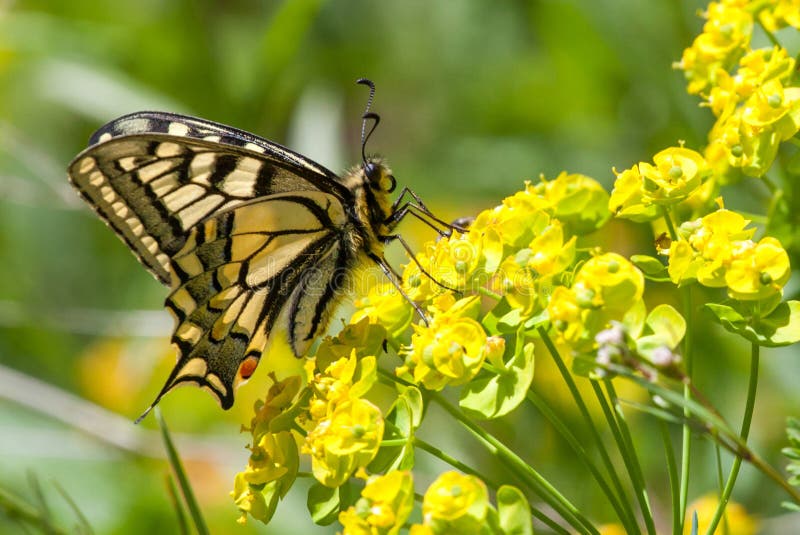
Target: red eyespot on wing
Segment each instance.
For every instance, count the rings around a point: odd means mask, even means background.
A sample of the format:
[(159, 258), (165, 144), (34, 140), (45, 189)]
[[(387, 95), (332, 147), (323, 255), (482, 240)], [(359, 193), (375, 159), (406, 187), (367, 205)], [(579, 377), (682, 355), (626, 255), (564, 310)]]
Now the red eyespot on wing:
[(254, 356), (250, 356), (245, 359), (241, 364), (239, 368), (239, 375), (242, 380), (247, 380), (252, 376), (256, 369), (258, 365), (259, 359)]

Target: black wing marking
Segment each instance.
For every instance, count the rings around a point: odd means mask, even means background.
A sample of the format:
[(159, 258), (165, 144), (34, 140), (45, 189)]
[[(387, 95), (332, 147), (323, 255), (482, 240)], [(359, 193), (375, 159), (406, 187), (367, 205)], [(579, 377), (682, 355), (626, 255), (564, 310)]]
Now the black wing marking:
[[(338, 182), (330, 171), (264, 140), (258, 144), (229, 136), (225, 139), (238, 139), (244, 146), (225, 144), (220, 141), (159, 133), (138, 133), (114, 137), (102, 130), (114, 128), (123, 130), (136, 116), (130, 116), (111, 123), (99, 131), (98, 139), (107, 139), (87, 149), (75, 158), (69, 169), (70, 179), (81, 195), (132, 250), (143, 264), (163, 283), (170, 284), (169, 258), (183, 246), (188, 230), (206, 217), (258, 197), (293, 191), (321, 191), (337, 197), (342, 203), (352, 203), (350, 192)], [(176, 132), (178, 123), (170, 122), (172, 130)], [(238, 137), (240, 131), (231, 129)]]
[[(166, 299), (166, 306), (177, 320), (172, 340), (178, 348), (179, 356), (176, 365), (153, 404), (174, 387), (187, 382), (193, 382), (210, 390), (225, 410), (233, 404), (235, 387), (250, 376), (274, 328), (285, 329), (289, 334), (295, 354), (302, 357), (312, 337), (325, 329), (330, 309), (339, 289), (336, 270), (349, 271), (355, 258), (344, 233), (346, 214), (336, 197), (318, 192), (277, 195), (252, 201), (211, 217), (191, 230), (182, 249), (175, 254), (171, 264), (172, 294)], [(322, 292), (312, 296), (310, 274), (321, 270), (328, 273)], [(241, 373), (242, 363), (253, 358), (246, 377)], [(287, 318), (289, 325), (277, 324), (280, 318)], [(308, 315), (303, 312), (308, 306), (312, 312)], [(289, 314), (281, 314), (288, 305)]]
[(337, 175), (319, 164), (283, 146), (242, 130), (215, 122), (190, 116), (175, 114), (166, 112), (142, 111), (119, 117), (98, 129), (89, 139), (89, 147), (119, 136), (150, 134), (166, 134), (197, 139), (202, 139), (266, 154), (269, 159), (285, 162), (291, 166), (306, 169), (315, 175), (322, 175), (333, 181), (337, 181)]

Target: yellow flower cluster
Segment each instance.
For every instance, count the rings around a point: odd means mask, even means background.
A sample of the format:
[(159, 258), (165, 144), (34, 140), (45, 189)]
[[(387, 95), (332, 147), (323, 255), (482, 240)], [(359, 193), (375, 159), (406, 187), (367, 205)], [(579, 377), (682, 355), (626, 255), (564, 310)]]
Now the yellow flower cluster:
[(342, 535), (393, 535), (398, 533), (413, 509), (414, 497), (413, 478), (409, 471), (397, 470), (381, 476), (373, 476), (369, 478), (355, 505), (340, 513), (338, 518), (343, 527)]
[(252, 433), (251, 453), (246, 470), (235, 475), (234, 490), (230, 493), (241, 514), (237, 522), (246, 523), (247, 514), (266, 523), (271, 519), (280, 498), (284, 496), (295, 480), (299, 464), (298, 446), (290, 430), (273, 429), (273, 422), (291, 406), (301, 387), (300, 377), (293, 376), (281, 381), (275, 380), (268, 393), (265, 401), (256, 403), (254, 416), (248, 429)]
[(490, 505), (486, 485), (477, 477), (465, 475), (450, 471), (439, 476), (429, 487), (425, 493), (422, 507), (423, 523), (412, 525), (410, 535), (426, 535), (450, 533), (476, 534), (481, 533)]
[(789, 85), (796, 63), (782, 47), (751, 49), (750, 44), (755, 21), (759, 21), (766, 31), (772, 31), (786, 25), (798, 26), (800, 19), (800, 3), (794, 0), (749, 1), (744, 0), (724, 0), (709, 5), (703, 30), (676, 66), (684, 71), (689, 83), (687, 92), (701, 95), (716, 117), (716, 122), (710, 133), (706, 156), (721, 172), (728, 166), (739, 168), (746, 174), (753, 176), (763, 176), (774, 161), (779, 145), (796, 134), (800, 128), (800, 88)]
[(548, 304), (547, 311), (560, 341), (568, 344), (576, 350), (590, 351), (594, 348), (596, 335), (614, 321), (620, 321), (629, 310), (641, 300), (644, 292), (644, 276), (629, 260), (615, 253), (608, 253), (591, 258), (583, 264), (576, 274), (572, 287), (561, 286), (556, 287)]
[(617, 216), (640, 222), (654, 220), (662, 215), (661, 208), (676, 204), (685, 200), (702, 186), (703, 182), (712, 174), (704, 157), (695, 151), (682, 147), (673, 147), (661, 151), (654, 156), (653, 163), (641, 162), (629, 169), (616, 173), (617, 177), (609, 201), (609, 209)]
[[(484, 533), (507, 534), (532, 532), (530, 513), (527, 503), (519, 490), (509, 486), (501, 487), (498, 492), (498, 509), (491, 504), (487, 487), (478, 477), (448, 471), (440, 475), (428, 488), (424, 495), (422, 503), (422, 522), (411, 524), (408, 532), (412, 535), (479, 534)], [(370, 477), (355, 504), (339, 514), (338, 518), (343, 527), (342, 535), (395, 535), (403, 528), (413, 508), (414, 494), (412, 473), (398, 469), (381, 476)]]
[[(346, 329), (335, 339), (326, 339), (321, 345), (319, 358), (307, 361), (308, 383), (304, 388), (301, 376), (291, 376), (282, 381), (274, 380), (265, 401), (256, 403), (254, 416), (248, 430), (252, 435), (251, 455), (246, 469), (236, 475), (232, 496), (241, 513), (240, 522), (244, 523), (248, 515), (267, 523), (271, 519), (278, 502), (287, 492), (297, 476), (300, 453), (310, 455), (312, 472), (318, 482), (331, 488), (340, 486), (375, 457), (384, 433), (384, 420), (379, 408), (363, 397), (377, 380), (375, 356), (359, 356), (356, 347), (365, 348), (373, 345), (375, 333), (367, 322), (361, 322)], [(322, 373), (315, 370), (319, 362), (330, 362)], [(342, 347), (349, 347), (349, 356), (337, 357)]]
[(312, 471), (315, 478), (324, 485), (330, 487), (339, 487), (359, 468), (366, 466), (375, 456), (383, 436), (384, 422), (380, 409), (362, 397), (372, 386), (376, 380), (376, 364), (374, 356), (359, 359), (354, 349), (349, 357), (340, 358), (329, 365), (323, 373), (316, 373), (310, 379), (310, 385), (313, 395), (310, 401), (307, 420), (301, 424), (309, 430), (301, 452), (311, 454)]
[(677, 285), (693, 280), (710, 287), (727, 287), (729, 296), (739, 300), (759, 300), (780, 294), (790, 275), (789, 255), (775, 238), (766, 237), (757, 242), (751, 239), (755, 229), (746, 227), (750, 222), (736, 212), (720, 209), (702, 218), (684, 223), (679, 227), (679, 239), (671, 243), (669, 249), (661, 252), (668, 254), (669, 260), (668, 272), (672, 281)]
[(437, 305), (441, 308), (441, 312), (437, 313), (429, 326), (414, 325), (414, 332), (404, 365), (397, 368), (396, 372), (400, 377), (411, 376), (414, 382), (430, 390), (442, 390), (445, 386), (464, 384), (475, 376), (482, 366), (488, 349), (487, 336), (482, 326), (475, 319), (480, 308), (479, 298), (470, 296), (456, 302), (449, 293), (437, 300)]

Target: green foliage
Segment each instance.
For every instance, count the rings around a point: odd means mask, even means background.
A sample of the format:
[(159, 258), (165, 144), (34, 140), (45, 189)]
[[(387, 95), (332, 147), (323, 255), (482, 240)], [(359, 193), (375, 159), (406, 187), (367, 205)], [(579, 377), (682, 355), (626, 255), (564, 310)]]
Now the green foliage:
[(465, 386), (461, 393), (459, 404), (470, 416), (480, 419), (492, 419), (502, 417), (518, 407), (524, 399), (534, 377), (534, 344), (526, 341), (523, 332), (520, 328), (516, 337), (512, 338), (513, 344), (506, 344), (506, 352), (511, 354), (508, 362), (498, 359), (491, 362), (493, 373), (488, 373), (483, 377), (479, 376)]
[(777, 347), (789, 345), (800, 341), (800, 301), (788, 301), (780, 303), (765, 316), (746, 315), (733, 306), (710, 303), (705, 305), (713, 314), (716, 320), (727, 330), (763, 347)]

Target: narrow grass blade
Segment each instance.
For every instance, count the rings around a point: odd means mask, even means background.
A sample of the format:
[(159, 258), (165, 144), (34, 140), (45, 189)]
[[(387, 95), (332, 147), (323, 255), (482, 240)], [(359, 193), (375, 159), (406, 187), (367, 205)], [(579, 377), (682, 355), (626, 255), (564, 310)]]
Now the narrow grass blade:
[(166, 424), (157, 406), (154, 411), (156, 419), (159, 425), (169, 461), (179, 485), (183, 497), (197, 531), (201, 535), (209, 535), (209, 531), (203, 517), (200, 509), (182, 465), (182, 463), (175, 448)]
[(174, 479), (171, 474), (167, 474), (165, 479), (168, 493), (176, 515), (180, 534), (183, 535), (189, 535), (189, 529), (185, 510), (178, 496), (178, 491)]
[(75, 502), (63, 488), (59, 483), (54, 480), (53, 479), (52, 484), (74, 512), (78, 520), (77, 532), (81, 535), (91, 535), (94, 533), (92, 528), (87, 519)]

